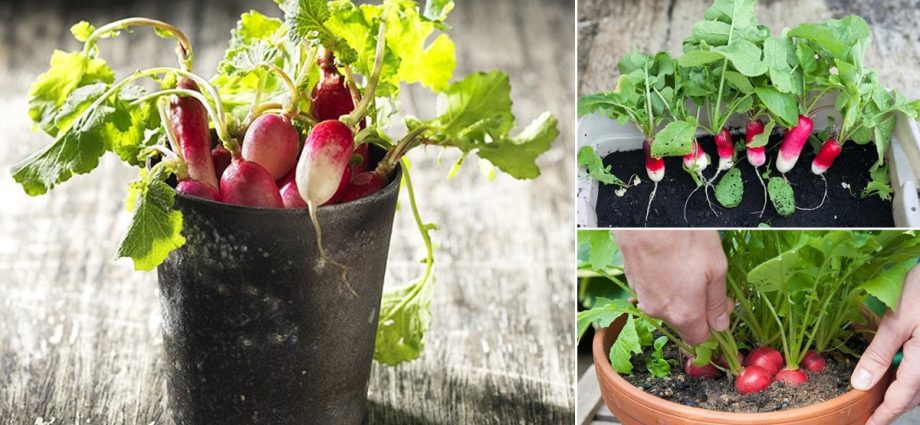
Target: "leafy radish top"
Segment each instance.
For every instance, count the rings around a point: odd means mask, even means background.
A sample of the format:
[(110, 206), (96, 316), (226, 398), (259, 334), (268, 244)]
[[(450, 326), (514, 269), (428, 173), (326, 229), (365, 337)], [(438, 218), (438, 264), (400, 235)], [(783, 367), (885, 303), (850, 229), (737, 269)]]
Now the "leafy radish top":
[[(111, 152), (130, 165), (140, 168), (140, 177), (129, 186), (127, 206), (135, 214), (117, 252), (120, 257), (131, 257), (137, 270), (151, 270), (184, 243), (181, 213), (173, 209), (175, 192), (165, 181), (172, 175), (192, 183), (182, 185), (213, 199), (219, 188), (213, 186), (220, 176), (203, 183), (193, 179), (199, 163), (211, 154), (210, 138), (191, 152), (181, 143), (190, 137), (169, 120), (184, 120), (178, 99), (194, 99), (202, 108), (199, 112), (234, 161), (229, 170), (246, 170), (260, 185), (241, 190), (274, 190), (273, 194), (243, 193), (234, 197), (244, 204), (250, 199), (280, 199), (275, 177), (286, 175), (297, 161), (270, 161), (272, 145), (252, 146), (241, 155), (241, 145), (250, 126), (263, 115), (276, 114), (281, 125), (293, 124), (302, 142), (318, 120), (310, 115), (311, 92), (322, 79), (317, 58), (331, 59), (355, 101), (353, 111), (340, 119), (354, 140), (356, 154), (372, 144), (388, 151), (378, 170), (383, 175), (397, 166), (408, 151), (421, 145), (460, 149), (464, 157), (472, 152), (517, 179), (533, 179), (541, 173), (535, 161), (558, 137), (557, 119), (546, 112), (520, 131), (513, 132), (516, 122), (511, 110), (511, 89), (508, 76), (500, 71), (476, 72), (454, 81), (455, 49), (445, 21), (454, 4), (448, 0), (430, 1), (422, 8), (413, 0), (383, 0), (382, 4), (355, 5), (349, 0), (275, 0), (284, 12), (284, 19), (271, 18), (254, 11), (244, 13), (231, 34), (229, 46), (213, 77), (205, 78), (193, 71), (194, 51), (184, 32), (167, 23), (145, 18), (124, 19), (99, 27), (81, 21), (70, 29), (77, 40), (84, 43), (82, 50), (53, 52), (50, 69), (38, 77), (29, 92), (29, 117), (54, 141), (15, 166), (11, 173), (29, 195), (41, 195), (78, 174), (92, 172), (102, 155)], [(384, 294), (376, 358), (389, 365), (417, 357), (423, 346), (432, 287), (433, 247), (429, 234), (436, 226), (420, 219), (407, 169), (403, 176), (413, 214), (427, 248), (425, 273), (418, 281)], [(155, 67), (118, 78), (100, 54), (98, 42), (115, 37), (135, 27), (151, 27), (159, 37), (175, 40), (178, 67)], [(395, 139), (385, 131), (398, 110), (397, 97), (403, 85), (417, 84), (439, 94), (434, 118), (424, 120), (409, 116), (405, 121), (408, 133)], [(281, 180), (286, 196), (298, 196), (289, 178)], [(147, 92), (140, 84), (153, 81), (160, 89)], [(240, 190), (232, 180), (226, 190)], [(340, 177), (343, 188), (348, 178)]]

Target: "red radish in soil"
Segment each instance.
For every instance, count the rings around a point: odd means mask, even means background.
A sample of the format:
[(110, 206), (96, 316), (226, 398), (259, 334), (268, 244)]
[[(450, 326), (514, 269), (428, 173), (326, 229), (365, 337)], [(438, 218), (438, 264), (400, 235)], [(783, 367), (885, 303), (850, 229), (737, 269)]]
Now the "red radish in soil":
[(799, 386), (804, 384), (808, 382), (808, 378), (804, 371), (798, 369), (794, 370), (786, 369), (782, 369), (776, 374), (775, 379), (778, 382), (780, 382), (788, 386)]
[(264, 114), (255, 119), (246, 131), (241, 152), (244, 159), (258, 163), (267, 170), (274, 180), (280, 179), (292, 169), (297, 161), (297, 151), (299, 147), (299, 133), (288, 118), (273, 114)]
[(746, 125), (745, 141), (747, 146), (746, 150), (747, 158), (750, 164), (756, 168), (765, 164), (766, 160), (765, 153), (766, 146), (754, 147), (749, 146), (752, 142), (755, 136), (762, 134), (764, 130), (764, 125), (762, 121), (758, 120), (749, 120)]
[(709, 157), (703, 150), (697, 141), (693, 141), (691, 151), (689, 154), (683, 156), (683, 161), (684, 167), (691, 170), (695, 170), (699, 172), (705, 169), (709, 164)]
[(242, 158), (235, 158), (225, 171), (221, 178), (220, 185), (222, 201), (229, 204), (245, 206), (268, 208), (283, 208), (284, 204), (280, 193), (275, 181), (265, 168), (255, 162), (246, 160)]
[(748, 394), (762, 391), (768, 387), (772, 383), (772, 378), (769, 372), (758, 366), (747, 366), (735, 380), (735, 388), (742, 394)]
[[(189, 178), (208, 185), (216, 190), (218, 186), (218, 180), (211, 154), (211, 139), (207, 109), (196, 99), (189, 96), (173, 96), (170, 102), (169, 113), (169, 120), (181, 150), (182, 158), (187, 162)], [(177, 83), (177, 88), (199, 92), (198, 86), (192, 79), (184, 78)]]
[(280, 192), (285, 209), (306, 209), (307, 207), (306, 202), (302, 199), (297, 187), (295, 177), (294, 178), (295, 173), (293, 170), (279, 182)]
[(824, 358), (818, 353), (810, 349), (803, 358), (800, 365), (810, 372), (819, 373), (823, 372), (826, 367), (826, 362)]
[(218, 202), (220, 201), (220, 193), (209, 185), (195, 180), (183, 180), (177, 184), (176, 189), (178, 192), (183, 194), (213, 201)]
[(711, 364), (709, 364), (698, 366), (693, 363), (696, 357), (688, 357), (685, 363), (684, 371), (690, 376), (694, 378), (709, 379), (715, 379), (719, 374), (719, 370)]
[(231, 154), (223, 145), (219, 145), (212, 149), (211, 154), (213, 159), (215, 171), (217, 176), (222, 176), (223, 172), (231, 162), (232, 158)]
[(761, 346), (751, 351), (744, 359), (743, 365), (747, 367), (752, 366), (757, 366), (765, 370), (772, 376), (782, 369), (785, 363), (782, 354), (777, 350), (768, 346)]
[(715, 141), (719, 158), (718, 170), (722, 171), (730, 169), (734, 164), (734, 143), (731, 134), (726, 128), (723, 128), (719, 133), (715, 135)]
[(328, 49), (326, 55), (317, 60), (323, 75), (311, 93), (311, 107), (310, 112), (314, 119), (318, 121), (333, 120), (350, 113), (354, 110), (354, 103), (350, 92), (345, 83), (345, 79), (337, 70), (334, 63), (334, 57)]
[(651, 147), (652, 142), (646, 139), (643, 144), (645, 159), (645, 165), (648, 177), (652, 181), (657, 183), (662, 180), (665, 172), (665, 163), (663, 158), (656, 158), (651, 155)]
[(813, 121), (808, 117), (803, 115), (799, 115), (798, 124), (787, 132), (780, 147), (776, 162), (777, 170), (784, 174), (793, 168), (797, 161), (804, 145), (811, 134), (813, 127)]
[(363, 172), (354, 176), (345, 191), (337, 202), (342, 203), (366, 197), (382, 189), (389, 183), (389, 179), (384, 175), (375, 170)]
[(813, 160), (811, 169), (813, 174), (818, 175), (822, 175), (827, 169), (831, 167), (836, 158), (838, 157), (842, 150), (842, 146), (838, 143), (836, 139), (832, 138), (824, 142), (816, 157)]
[(338, 190), (343, 174), (348, 167), (354, 151), (354, 141), (352, 132), (345, 124), (337, 120), (326, 120), (314, 126), (305, 142), (302, 154), (296, 168), (296, 181), (302, 197), (309, 204), (317, 207), (329, 201)]

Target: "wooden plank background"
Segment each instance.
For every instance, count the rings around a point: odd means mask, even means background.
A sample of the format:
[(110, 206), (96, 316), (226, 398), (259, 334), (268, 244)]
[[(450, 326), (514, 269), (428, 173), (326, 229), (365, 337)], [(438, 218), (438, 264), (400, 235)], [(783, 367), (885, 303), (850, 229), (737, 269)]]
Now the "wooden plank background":
[[(574, 164), (575, 20), (572, 0), (510, 1), (462, 0), (449, 20), (458, 49), (458, 76), (472, 70), (502, 68), (511, 74), (516, 112), (523, 122), (547, 109), (559, 116), (562, 138), (539, 162), (545, 173), (533, 182), (519, 182), (501, 175), (492, 183), (477, 172), (476, 161), (469, 160), (455, 180), (445, 178), (455, 154), (447, 154), (439, 164), (436, 149), (412, 155), (424, 219), (442, 224), (435, 236), (438, 245), (438, 286), (432, 307), (434, 319), (423, 358), (396, 368), (374, 366), (369, 399), (371, 423), (406, 423), (546, 424), (571, 423), (574, 409), (574, 256), (573, 208)], [(35, 76), (46, 69), (52, 48), (78, 49), (67, 28), (82, 18), (98, 24), (126, 16), (148, 16), (170, 21), (188, 32), (196, 48), (198, 71), (214, 69), (238, 15), (252, 8), (277, 15), (272, 1), (84, 1), (0, 2), (0, 241), (0, 424), (167, 424), (159, 309), (155, 274), (134, 273), (130, 261), (112, 259), (129, 217), (122, 204), (126, 186), (136, 173), (108, 156), (91, 175), (77, 177), (48, 195), (30, 199), (10, 177), (10, 166), (50, 141), (32, 130), (26, 112), (26, 92)], [(102, 43), (103, 54), (120, 75), (155, 64), (173, 64), (172, 45), (142, 30), (131, 36)], [(413, 279), (418, 274), (421, 243), (408, 214), (398, 214), (390, 255), (388, 286)], [(402, 98), (404, 108), (419, 116), (432, 116), (433, 98), (408, 90)]]
[[(692, 24), (702, 19), (703, 13), (712, 2), (708, 0), (579, 0), (578, 8), (578, 94), (584, 95), (613, 89), (618, 73), (615, 65), (624, 54), (636, 47), (646, 52), (666, 50), (674, 54), (680, 54), (682, 40), (690, 35)], [(776, 35), (785, 27), (794, 27), (801, 23), (856, 14), (866, 19), (872, 29), (873, 45), (867, 54), (866, 65), (879, 71), (880, 81), (892, 88), (896, 88), (909, 98), (920, 98), (920, 49), (920, 0), (759, 0), (755, 6), (758, 22), (769, 26)]]

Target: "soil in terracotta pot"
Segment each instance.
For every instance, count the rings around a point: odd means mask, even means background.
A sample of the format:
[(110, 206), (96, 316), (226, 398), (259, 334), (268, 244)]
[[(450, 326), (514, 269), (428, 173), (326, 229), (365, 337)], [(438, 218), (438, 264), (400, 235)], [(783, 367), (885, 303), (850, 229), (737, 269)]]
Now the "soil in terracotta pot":
[[(682, 158), (666, 158), (666, 171), (664, 179), (660, 183), (646, 224), (645, 215), (648, 202), (653, 186), (646, 175), (642, 150), (613, 153), (604, 159), (605, 165), (612, 165), (612, 172), (626, 182), (635, 174), (643, 180), (640, 185), (629, 189), (623, 196), (617, 196), (618, 186), (600, 184), (597, 201), (598, 227), (605, 227), (756, 227), (762, 223), (775, 227), (893, 227), (892, 201), (885, 201), (874, 195), (862, 199), (861, 193), (869, 181), (869, 170), (876, 160), (877, 155), (874, 144), (860, 145), (848, 141), (834, 164), (825, 174), (828, 184), (828, 197), (821, 208), (813, 211), (798, 210), (789, 217), (780, 217), (769, 202), (762, 218), (759, 213), (763, 206), (763, 189), (758, 181), (753, 167), (748, 163), (744, 152), (738, 152), (735, 157), (744, 182), (744, 194), (742, 202), (737, 208), (727, 209), (720, 206), (711, 190), (710, 197), (719, 217), (711, 211), (702, 190), (698, 190), (689, 201), (686, 222), (683, 216), (684, 203), (691, 191), (696, 187), (691, 177), (682, 168)], [(820, 177), (813, 175), (810, 170), (815, 153), (811, 145), (806, 145), (796, 165), (786, 176), (794, 189), (797, 206), (804, 208), (816, 207), (820, 202), (825, 189)], [(759, 168), (761, 175), (769, 165), (772, 176), (780, 176), (773, 163), (781, 137), (773, 136), (767, 151), (768, 163)], [(712, 136), (698, 139), (715, 164), (718, 160)], [(711, 178), (716, 166), (711, 165), (703, 172), (707, 178)], [(735, 141), (742, 140), (741, 136), (735, 136)]]
[[(651, 375), (644, 366), (647, 357), (644, 353), (633, 358), (633, 375), (623, 377), (629, 382), (642, 390), (659, 397), (688, 406), (727, 412), (757, 413), (784, 410), (819, 403), (839, 396), (850, 390), (849, 379), (857, 359), (838, 353), (832, 353), (826, 357), (827, 365), (825, 371), (819, 374), (808, 372), (809, 382), (799, 387), (789, 387), (775, 381), (765, 390), (758, 393), (743, 395), (737, 392), (732, 381), (723, 374), (712, 380), (692, 378), (684, 373), (682, 368), (672, 367), (671, 377), (657, 378)], [(678, 359), (678, 350), (672, 346), (667, 346), (664, 351), (665, 358)], [(679, 364), (683, 364), (683, 358), (679, 358)]]

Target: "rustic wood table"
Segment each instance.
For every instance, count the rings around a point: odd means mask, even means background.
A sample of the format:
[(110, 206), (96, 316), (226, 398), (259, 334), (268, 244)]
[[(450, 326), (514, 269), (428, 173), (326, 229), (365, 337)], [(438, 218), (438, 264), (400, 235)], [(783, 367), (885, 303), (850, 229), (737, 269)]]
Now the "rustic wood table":
[[(463, 0), (448, 21), (458, 47), (458, 76), (472, 70), (500, 68), (510, 73), (514, 89), (514, 109), (523, 123), (547, 108), (559, 117), (562, 138), (539, 162), (544, 174), (535, 181), (519, 182), (502, 175), (490, 182), (470, 159), (453, 181), (445, 179), (455, 155), (450, 152), (438, 163), (436, 150), (414, 153), (414, 175), (425, 220), (440, 223), (436, 296), (432, 307), (433, 323), (422, 359), (394, 368), (374, 365), (369, 392), (369, 423), (569, 424), (574, 416), (574, 235), (573, 210), (574, 165), (575, 20), (572, 0), (513, 1)], [(271, 1), (146, 1), (142, 2), (50, 0), (0, 3), (0, 244), (0, 424), (171, 424), (167, 410), (156, 274), (134, 272), (129, 260), (112, 260), (128, 218), (123, 202), (126, 187), (136, 173), (108, 155), (91, 175), (77, 177), (48, 195), (30, 199), (9, 175), (10, 166), (50, 141), (32, 130), (26, 111), (26, 94), (32, 79), (45, 70), (53, 48), (78, 49), (67, 28), (81, 18), (97, 24), (128, 16), (148, 16), (170, 21), (188, 32), (196, 49), (198, 70), (215, 68), (237, 17), (251, 8), (278, 15)], [(102, 43), (103, 54), (122, 76), (136, 69), (173, 62), (172, 45), (142, 30), (133, 35)], [(418, 274), (421, 242), (408, 214), (399, 213), (396, 222), (387, 277), (388, 286), (410, 280)], [(403, 107), (422, 117), (432, 115), (434, 100), (410, 89), (402, 97)]]
[[(661, 0), (643, 1), (621, 0), (579, 0), (578, 8), (578, 94), (583, 95), (613, 89), (618, 74), (616, 64), (623, 54), (637, 47), (648, 52), (664, 50), (680, 54), (682, 40), (688, 36), (692, 25), (701, 19), (705, 10), (712, 2), (708, 0)], [(920, 65), (920, 0), (761, 0), (754, 6), (759, 22), (768, 26), (777, 34), (783, 27), (793, 27), (801, 23), (854, 14), (862, 16), (872, 28), (873, 44), (867, 55), (866, 65), (879, 71), (880, 81), (910, 98), (920, 98), (920, 73), (915, 71)]]

